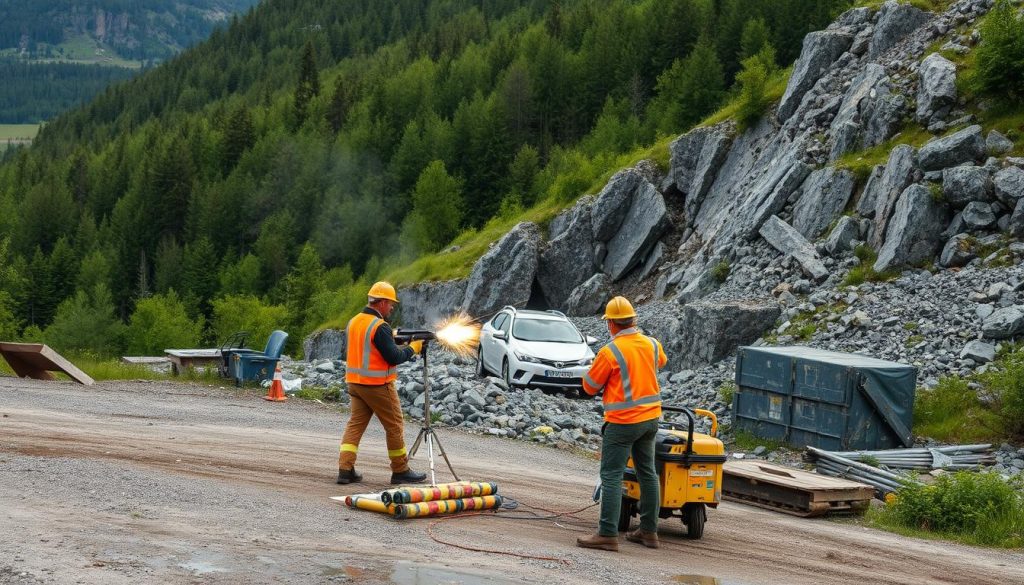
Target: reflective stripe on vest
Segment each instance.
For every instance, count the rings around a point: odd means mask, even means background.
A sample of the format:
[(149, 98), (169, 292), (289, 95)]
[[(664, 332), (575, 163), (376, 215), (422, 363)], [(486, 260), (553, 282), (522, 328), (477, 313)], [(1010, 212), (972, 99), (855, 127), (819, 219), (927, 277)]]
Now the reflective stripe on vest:
[(604, 385), (599, 384), (590, 377), (588, 372), (583, 375), (584, 381), (592, 388), (599, 392), (604, 389)]
[[(654, 394), (634, 400), (632, 394), (632, 385), (628, 365), (624, 356), (614, 342), (614, 338), (624, 335), (637, 334), (636, 328), (629, 328), (619, 332), (607, 346), (612, 353), (618, 365), (623, 389), (623, 402), (605, 402), (604, 411), (616, 411), (625, 410), (637, 406), (656, 404), (661, 404), (660, 390)], [(648, 338), (654, 349), (654, 373), (658, 371), (659, 351), (658, 344), (654, 339)]]
[[(382, 319), (374, 317), (367, 327), (361, 342), (361, 360), (360, 367), (349, 367), (346, 362), (346, 372), (360, 377), (385, 383), (395, 376), (397, 376), (397, 368), (394, 366), (390, 366), (383, 370), (370, 368), (370, 363), (372, 352), (376, 349), (373, 345), (373, 337), (377, 327), (383, 323)], [(352, 343), (349, 334), (350, 322), (346, 329), (346, 343)]]

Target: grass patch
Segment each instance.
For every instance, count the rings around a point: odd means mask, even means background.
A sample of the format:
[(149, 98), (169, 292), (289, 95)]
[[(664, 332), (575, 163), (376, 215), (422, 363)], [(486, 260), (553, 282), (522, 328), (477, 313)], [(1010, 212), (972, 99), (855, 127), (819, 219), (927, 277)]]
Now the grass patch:
[(848, 153), (839, 158), (834, 164), (835, 167), (851, 171), (855, 176), (858, 184), (863, 184), (877, 165), (885, 164), (888, 160), (891, 152), (894, 147), (902, 144), (906, 144), (918, 148), (934, 137), (927, 130), (914, 123), (908, 123), (903, 129), (892, 138), (885, 142), (869, 149)]
[(909, 331), (914, 331), (918, 330), (919, 326), (920, 325), (916, 322), (910, 321), (912, 322), (908, 322), (903, 325), (903, 329)]
[(856, 286), (868, 282), (883, 282), (893, 280), (899, 276), (899, 270), (889, 270), (881, 272), (874, 271), (874, 264), (877, 259), (877, 253), (869, 246), (862, 244), (855, 248), (854, 252), (854, 256), (860, 260), (861, 264), (850, 269), (841, 284), (843, 286)]
[(986, 442), (994, 439), (1001, 434), (999, 430), (1000, 425), (997, 415), (983, 404), (979, 398), (977, 391), (969, 387), (966, 380), (955, 377), (941, 378), (937, 387), (931, 390), (919, 388), (916, 395), (913, 420), (913, 428), (916, 435), (928, 437), (944, 442), (957, 443), (965, 443)]
[(734, 446), (738, 449), (746, 451), (752, 450), (759, 446), (764, 446), (768, 452), (774, 451), (786, 444), (780, 441), (761, 438), (756, 436), (750, 432), (745, 430), (737, 430), (734, 434)]
[(311, 387), (304, 387), (294, 393), (294, 397), (306, 400), (318, 400), (324, 402), (339, 402), (342, 394), (342, 387), (334, 385), (327, 388)]
[(933, 485), (909, 485), (899, 490), (895, 498), (883, 508), (871, 511), (868, 515), (868, 524), (911, 536), (940, 537), (967, 544), (1003, 548), (1016, 548), (1024, 546), (1024, 499), (1019, 491), (1024, 489), (1024, 482), (1018, 477), (1007, 483), (995, 472), (975, 473), (962, 471), (940, 476)]
[(911, 335), (905, 340), (904, 345), (905, 347), (910, 348), (915, 346), (926, 339), (921, 335)]
[(32, 141), (37, 135), (41, 124), (0, 124), (0, 141), (17, 140)]
[(722, 402), (732, 405), (737, 387), (735, 383), (736, 382), (728, 381), (721, 384), (718, 389), (718, 394), (722, 397)]
[(731, 271), (731, 267), (729, 261), (723, 259), (710, 269), (710, 274), (717, 282), (721, 283), (726, 281)]
[[(910, 4), (920, 9), (932, 12), (942, 12), (948, 9), (953, 0), (899, 0), (903, 4)], [(881, 8), (886, 0), (860, 0), (856, 3), (856, 7), (867, 7), (877, 11)]]
[[(228, 380), (220, 377), (215, 368), (204, 370), (189, 369), (176, 376), (170, 373), (163, 373), (154, 371), (140, 364), (129, 364), (116, 359), (104, 358), (86, 354), (62, 354), (69, 361), (96, 381), (127, 380), (171, 381), (182, 382), (195, 382), (216, 385), (222, 385)], [(0, 374), (11, 376), (16, 376), (5, 360), (0, 359)], [(59, 380), (71, 380), (61, 373), (54, 373)]]

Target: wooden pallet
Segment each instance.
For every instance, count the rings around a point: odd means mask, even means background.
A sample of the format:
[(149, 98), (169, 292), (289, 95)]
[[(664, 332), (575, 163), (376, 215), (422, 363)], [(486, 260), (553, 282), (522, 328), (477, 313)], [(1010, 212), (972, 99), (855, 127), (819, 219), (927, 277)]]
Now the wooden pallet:
[(866, 511), (875, 492), (872, 486), (844, 479), (840, 479), (760, 461), (732, 461), (725, 463), (723, 470), (723, 498), (803, 517), (811, 517), (829, 514), (859, 514)]
[(62, 372), (75, 381), (84, 385), (90, 385), (94, 383), (93, 379), (46, 345), (40, 344), (6, 343), (0, 342), (0, 354), (9, 364), (17, 376), (43, 380), (54, 380), (53, 372)]

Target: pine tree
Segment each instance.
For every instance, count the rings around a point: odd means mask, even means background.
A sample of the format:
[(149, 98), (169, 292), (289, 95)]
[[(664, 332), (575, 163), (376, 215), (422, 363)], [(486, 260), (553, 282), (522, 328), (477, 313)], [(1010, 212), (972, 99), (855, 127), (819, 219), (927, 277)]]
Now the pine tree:
[(317, 325), (312, 318), (312, 299), (318, 294), (324, 290), (324, 270), (319, 257), (314, 247), (308, 243), (303, 246), (294, 269), (285, 280), (285, 293), (286, 305), (294, 331), (305, 333)]
[(254, 127), (250, 111), (245, 105), (239, 105), (230, 116), (224, 129), (223, 140), (221, 148), (221, 170), (226, 175), (232, 171), (244, 152), (252, 147), (256, 140)]
[(300, 127), (306, 120), (309, 102), (320, 93), (319, 75), (316, 64), (315, 50), (311, 40), (307, 40), (301, 57), (298, 74), (298, 82), (295, 90), (293, 115), (294, 115), (294, 128)]
[(739, 60), (742, 61), (759, 53), (765, 46), (770, 44), (771, 33), (766, 22), (763, 18), (752, 18), (747, 21), (744, 26), (741, 37), (739, 55)]
[(448, 243), (457, 234), (462, 218), (462, 185), (461, 181), (449, 175), (442, 161), (433, 161), (424, 170), (417, 182), (413, 197), (413, 210), (403, 230), (403, 236), (406, 236), (407, 247), (422, 251), (433, 251)]

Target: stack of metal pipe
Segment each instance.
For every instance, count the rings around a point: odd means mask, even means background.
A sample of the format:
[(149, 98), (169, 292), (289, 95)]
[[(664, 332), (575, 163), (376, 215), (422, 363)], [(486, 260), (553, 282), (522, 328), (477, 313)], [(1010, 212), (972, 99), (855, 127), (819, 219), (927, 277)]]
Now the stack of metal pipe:
[(987, 465), (994, 465), (996, 461), (991, 449), (992, 444), (976, 444), (972, 445), (866, 451), (830, 452), (837, 456), (860, 462), (869, 461), (876, 463), (881, 467), (896, 469), (910, 469), (926, 471), (933, 469), (962, 470), (974, 470)]
[(826, 475), (854, 480), (872, 486), (876, 488), (876, 497), (883, 500), (886, 494), (892, 493), (907, 484), (920, 484), (916, 480), (826, 451), (812, 447), (808, 447), (808, 454), (815, 460), (818, 473)]

